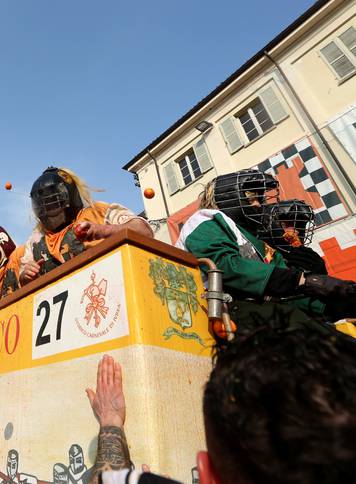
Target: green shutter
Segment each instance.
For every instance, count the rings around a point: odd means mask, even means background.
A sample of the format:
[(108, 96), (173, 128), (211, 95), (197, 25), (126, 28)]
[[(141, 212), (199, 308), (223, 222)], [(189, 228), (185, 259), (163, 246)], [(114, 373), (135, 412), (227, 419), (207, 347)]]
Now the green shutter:
[(203, 173), (209, 170), (213, 165), (206, 144), (203, 139), (200, 139), (194, 146), (193, 148), (198, 162), (201, 170)]
[(176, 164), (172, 161), (169, 162), (163, 166), (163, 171), (166, 184), (169, 195), (171, 195), (179, 190), (179, 185), (175, 170), (175, 166)]
[(273, 88), (270, 87), (260, 93), (259, 94), (259, 98), (260, 97), (274, 124), (280, 121), (287, 116), (286, 112), (278, 98)]
[(353, 27), (348, 28), (344, 33), (339, 36), (340, 39), (352, 54), (356, 57), (356, 29)]
[(219, 126), (228, 149), (231, 154), (237, 151), (244, 144), (240, 138), (235, 126), (235, 122), (234, 117), (230, 117), (223, 121)]
[(336, 73), (340, 79), (341, 79), (351, 73), (356, 69), (350, 60), (337, 45), (335, 42), (331, 42), (321, 49), (322, 54), (328, 63)]

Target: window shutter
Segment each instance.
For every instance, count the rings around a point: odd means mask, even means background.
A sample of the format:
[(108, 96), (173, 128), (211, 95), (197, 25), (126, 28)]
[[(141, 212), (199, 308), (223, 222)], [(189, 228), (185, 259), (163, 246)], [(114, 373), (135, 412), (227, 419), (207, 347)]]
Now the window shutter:
[(200, 139), (194, 146), (194, 151), (201, 170), (203, 173), (210, 169), (213, 166), (208, 149), (203, 139)]
[(234, 120), (233, 116), (223, 121), (219, 126), (229, 151), (231, 154), (237, 151), (243, 144), (236, 129)]
[(272, 120), (274, 124), (278, 122), (287, 116), (287, 114), (277, 96), (274, 91), (272, 87), (270, 87), (260, 93), (259, 95)]
[(324, 47), (321, 51), (326, 60), (330, 65), (339, 77), (342, 78), (346, 76), (350, 73), (354, 71), (355, 68), (352, 63), (348, 58), (336, 44), (335, 42), (331, 42)]
[(175, 162), (171, 161), (169, 162), (163, 166), (163, 171), (169, 195), (173, 194), (179, 190), (179, 185), (177, 177), (175, 171)]
[(353, 27), (351, 27), (343, 33), (339, 37), (344, 44), (352, 54), (356, 57), (356, 29)]

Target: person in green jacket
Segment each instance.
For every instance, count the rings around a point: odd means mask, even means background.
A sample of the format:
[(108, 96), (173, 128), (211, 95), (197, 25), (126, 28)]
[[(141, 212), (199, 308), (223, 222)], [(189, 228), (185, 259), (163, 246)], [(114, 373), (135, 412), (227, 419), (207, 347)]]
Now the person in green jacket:
[[(345, 281), (321, 274), (308, 273), (296, 267), (288, 267), (281, 253), (257, 237), (266, 230), (264, 223), (267, 203), (278, 202), (278, 182), (270, 175), (257, 170), (243, 170), (232, 174), (219, 176), (207, 185), (202, 195), (200, 209), (184, 224), (176, 246), (192, 253), (198, 258), (210, 258), (223, 272), (223, 287), (233, 298), (230, 308), (231, 315), (238, 323), (253, 313), (272, 315), (278, 305), (279, 309), (289, 313), (296, 311), (296, 317), (315, 317), (327, 322), (333, 322), (343, 318), (356, 316), (356, 284), (352, 281)], [(352, 300), (355, 304), (342, 305), (342, 310), (338, 310), (337, 300)], [(203, 267), (203, 273), (208, 268)]]

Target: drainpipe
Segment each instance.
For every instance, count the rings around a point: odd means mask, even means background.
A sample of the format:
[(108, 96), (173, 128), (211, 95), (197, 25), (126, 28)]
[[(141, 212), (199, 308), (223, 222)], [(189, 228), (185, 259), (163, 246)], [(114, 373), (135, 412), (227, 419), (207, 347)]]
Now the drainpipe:
[[(322, 133), (301, 99), (297, 93), (282, 69), (279, 64), (275, 61), (267, 51), (264, 51), (264, 54), (271, 62), (276, 68), (291, 92), (297, 103), (305, 116), (313, 128), (315, 132), (318, 136), (321, 142), (325, 147), (345, 181), (348, 186), (351, 196), (356, 204), (356, 193), (354, 184), (339, 160), (338, 159), (335, 153)], [(351, 214), (353, 211), (347, 201), (345, 201)]]
[(159, 183), (164, 204), (166, 213), (166, 217), (168, 218), (170, 214), (169, 213), (168, 205), (166, 200), (165, 193), (164, 193), (162, 181), (158, 167), (157, 161), (156, 159), (148, 149), (147, 148), (147, 153), (152, 160), (153, 160), (155, 167)]

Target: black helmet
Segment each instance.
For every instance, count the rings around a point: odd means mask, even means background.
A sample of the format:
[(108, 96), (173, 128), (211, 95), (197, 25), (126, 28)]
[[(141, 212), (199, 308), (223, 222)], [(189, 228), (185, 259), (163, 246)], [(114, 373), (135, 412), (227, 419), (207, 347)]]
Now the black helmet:
[(314, 233), (315, 225), (315, 216), (312, 208), (302, 200), (293, 199), (283, 201), (269, 206), (265, 212), (263, 225), (265, 226), (266, 232), (258, 236), (274, 247), (283, 250), (289, 250), (293, 247), (302, 245), (306, 246), (310, 244)]
[(45, 228), (52, 231), (58, 231), (64, 226), (70, 224), (75, 218), (77, 214), (84, 206), (77, 187), (75, 183), (67, 173), (55, 167), (48, 167), (43, 173), (33, 184), (30, 195), (34, 212)]
[(247, 228), (255, 233), (262, 229), (263, 215), (267, 202), (278, 201), (278, 189), (279, 183), (273, 176), (256, 169), (248, 169), (220, 176), (215, 179), (214, 192), (215, 203), (221, 211), (234, 220), (234, 222)]

